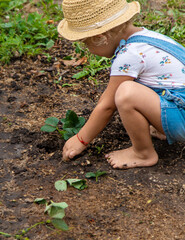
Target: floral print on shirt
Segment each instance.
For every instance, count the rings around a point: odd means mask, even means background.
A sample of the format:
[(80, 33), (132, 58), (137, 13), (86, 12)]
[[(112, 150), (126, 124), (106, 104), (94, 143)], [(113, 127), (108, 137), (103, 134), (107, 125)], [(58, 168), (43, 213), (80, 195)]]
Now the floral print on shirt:
[(160, 63), (161, 66), (165, 66), (163, 65), (167, 64), (171, 63), (171, 61), (168, 56), (164, 57), (163, 57), (161, 62)]
[(185, 74), (185, 67), (183, 68), (182, 69), (182, 73)]
[(172, 74), (165, 74), (161, 76), (158, 76), (158, 79), (163, 80), (170, 79), (168, 78), (172, 77)]
[(147, 56), (141, 52), (141, 53), (138, 54), (142, 56), (142, 58), (145, 58)]
[(119, 71), (122, 72), (120, 71), (127, 73), (131, 65), (129, 64), (124, 64), (124, 65), (119, 67)]
[(121, 54), (125, 53), (129, 50), (128, 49), (127, 47), (123, 47), (119, 52), (118, 55)]

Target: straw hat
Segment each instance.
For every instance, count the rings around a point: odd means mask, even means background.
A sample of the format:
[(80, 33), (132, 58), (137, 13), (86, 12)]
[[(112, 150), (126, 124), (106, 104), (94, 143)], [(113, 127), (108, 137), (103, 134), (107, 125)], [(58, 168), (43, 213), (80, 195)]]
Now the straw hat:
[(129, 3), (125, 0), (63, 0), (62, 6), (63, 6), (64, 19), (60, 22), (57, 28), (58, 32), (65, 38), (69, 40), (78, 40), (89, 37), (97, 35), (105, 32), (129, 20), (136, 14), (140, 12), (140, 6), (138, 2), (133, 2)]

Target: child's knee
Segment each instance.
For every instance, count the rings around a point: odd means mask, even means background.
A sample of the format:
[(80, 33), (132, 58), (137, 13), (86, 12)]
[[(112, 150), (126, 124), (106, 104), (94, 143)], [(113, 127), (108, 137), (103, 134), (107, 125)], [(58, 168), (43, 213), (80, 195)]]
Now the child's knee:
[(129, 107), (129, 108), (133, 105), (134, 101), (134, 97), (135, 93), (134, 93), (135, 91), (134, 82), (130, 81), (126, 81), (126, 82), (121, 83), (117, 90), (115, 94), (115, 103), (118, 109), (121, 107), (121, 108), (125, 108)]

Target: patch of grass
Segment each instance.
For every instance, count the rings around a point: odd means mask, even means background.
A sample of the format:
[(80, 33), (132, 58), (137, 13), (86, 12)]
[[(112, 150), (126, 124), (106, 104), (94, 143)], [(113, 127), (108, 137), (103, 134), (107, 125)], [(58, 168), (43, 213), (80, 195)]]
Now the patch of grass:
[(61, 4), (57, 4), (58, 1), (50, 0), (42, 0), (37, 3), (37, 7), (42, 9), (44, 16), (48, 19), (56, 21), (54, 22), (58, 21), (57, 22), (61, 20), (62, 18), (63, 20), (63, 15), (62, 6)]
[(168, 0), (166, 5), (159, 11), (160, 10), (151, 9), (148, 4), (148, 1), (144, 0), (139, 0), (139, 3), (140, 1), (142, 7), (141, 14), (136, 18), (135, 23), (136, 26), (142, 26), (154, 31), (164, 34), (168, 36), (177, 41), (185, 46), (185, 41), (184, 37), (185, 33), (185, 9), (185, 4), (184, 0)]
[[(0, 61), (4, 64), (9, 63), (13, 57), (19, 57), (25, 54), (29, 56), (36, 55), (48, 50), (53, 46), (55, 41), (58, 37), (58, 35), (55, 23), (56, 16), (61, 19), (63, 15), (61, 9), (58, 5), (54, 4), (53, 0), (40, 1), (41, 7), (43, 13), (37, 13), (37, 12), (26, 14), (28, 15), (23, 14), (23, 4), (28, 1), (22, 0), (18, 0), (12, 1), (7, 0), (0, 3), (0, 33), (1, 31), (0, 40)], [(51, 19), (52, 16), (54, 20)], [(58, 12), (58, 15), (55, 14)], [(31, 3), (33, 1), (29, 1)]]

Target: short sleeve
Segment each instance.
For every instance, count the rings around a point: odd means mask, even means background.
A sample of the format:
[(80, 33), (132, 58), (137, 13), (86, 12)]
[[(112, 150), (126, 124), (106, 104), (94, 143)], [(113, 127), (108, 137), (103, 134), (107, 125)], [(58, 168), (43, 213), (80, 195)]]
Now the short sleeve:
[(145, 63), (142, 53), (138, 53), (136, 47), (135, 49), (134, 44), (128, 44), (120, 50), (113, 62), (111, 69), (111, 76), (130, 76), (136, 78), (144, 71), (145, 67)]

